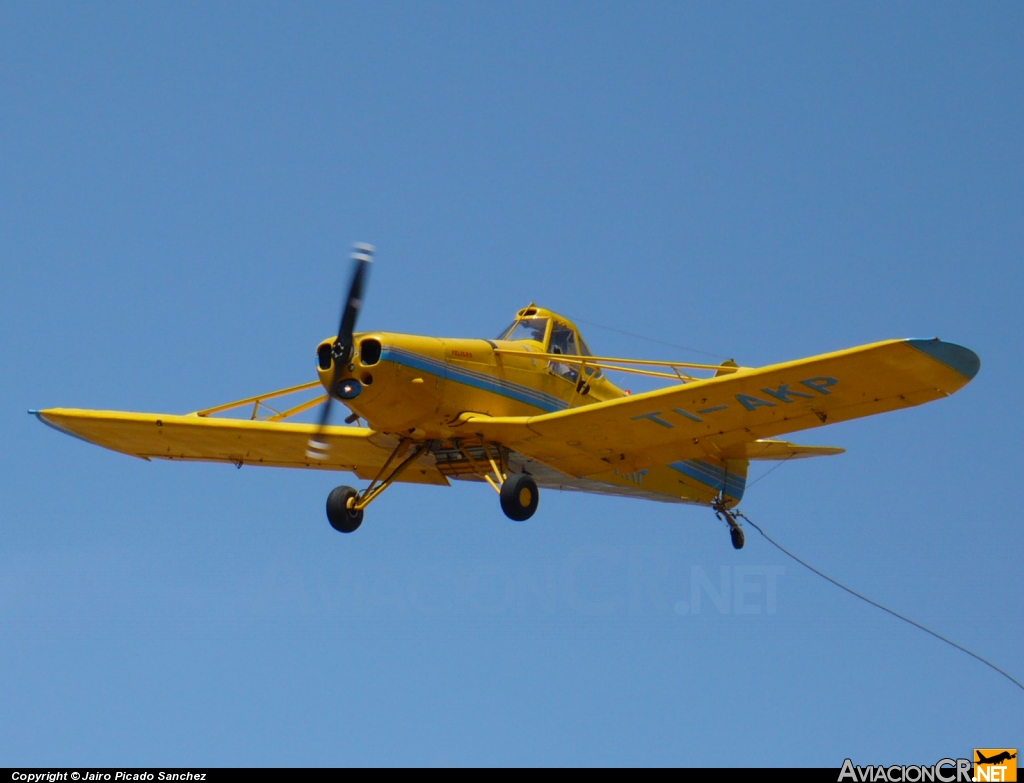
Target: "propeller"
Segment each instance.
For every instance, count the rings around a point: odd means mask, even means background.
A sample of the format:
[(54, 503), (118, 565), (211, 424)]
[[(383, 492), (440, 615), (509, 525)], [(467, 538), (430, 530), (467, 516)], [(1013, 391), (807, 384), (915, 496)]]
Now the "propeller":
[(364, 286), (375, 249), (368, 244), (354, 244), (352, 253), (353, 269), (347, 298), (343, 308), (337, 337), (331, 349), (332, 369), (327, 399), (323, 407), (320, 420), (315, 435), (309, 439), (307, 450), (307, 457), (320, 460), (327, 459), (330, 446), (325, 439), (325, 430), (329, 422), (332, 403), (338, 393), (339, 378), (344, 368), (350, 361), (354, 353), (354, 331), (357, 318), (362, 305)]

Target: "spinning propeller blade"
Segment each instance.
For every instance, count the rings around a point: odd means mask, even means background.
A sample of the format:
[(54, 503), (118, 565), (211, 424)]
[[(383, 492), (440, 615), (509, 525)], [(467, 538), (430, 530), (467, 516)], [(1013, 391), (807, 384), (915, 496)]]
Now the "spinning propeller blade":
[(326, 459), (331, 445), (325, 441), (324, 433), (329, 421), (332, 404), (337, 392), (337, 387), (340, 375), (345, 365), (349, 363), (354, 353), (354, 331), (359, 312), (362, 306), (364, 285), (374, 251), (372, 246), (365, 244), (355, 244), (353, 248), (353, 271), (347, 299), (343, 308), (337, 337), (331, 349), (332, 365), (328, 396), (323, 408), (316, 434), (308, 441), (307, 457), (320, 460)]

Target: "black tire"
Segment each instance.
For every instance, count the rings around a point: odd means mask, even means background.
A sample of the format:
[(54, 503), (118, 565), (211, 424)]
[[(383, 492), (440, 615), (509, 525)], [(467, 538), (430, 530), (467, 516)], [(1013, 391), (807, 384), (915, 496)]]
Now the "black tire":
[(340, 486), (331, 491), (326, 502), (326, 511), (328, 520), (334, 529), (343, 533), (351, 533), (358, 529), (363, 520), (363, 510), (353, 510), (347, 506), (349, 498), (359, 495), (354, 488), (346, 486)]
[(743, 548), (745, 544), (745, 535), (742, 529), (738, 527), (732, 527), (730, 531), (733, 548), (739, 550)]
[(530, 475), (523, 473), (509, 475), (502, 485), (500, 495), (500, 501), (501, 507), (506, 516), (515, 521), (524, 521), (533, 516), (537, 509), (539, 502), (539, 491), (536, 483)]

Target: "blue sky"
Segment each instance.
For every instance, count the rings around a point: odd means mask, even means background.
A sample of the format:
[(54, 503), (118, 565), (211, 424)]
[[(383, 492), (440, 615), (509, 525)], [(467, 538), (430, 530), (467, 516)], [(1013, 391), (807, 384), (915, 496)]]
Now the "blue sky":
[[(530, 523), (511, 524), (486, 486), (396, 487), (375, 503), (357, 535), (338, 536), (323, 519), (325, 494), (351, 476), (205, 465), (151, 464), (100, 450), (41, 427), (25, 409), (56, 406), (183, 412), (313, 379), (314, 346), (334, 329), (353, 240), (379, 247), (361, 327), (450, 336), (494, 336), (530, 300), (576, 318), (758, 365), (893, 337), (940, 337), (972, 347), (984, 362), (978, 378), (952, 399), (799, 435), (799, 442), (846, 446), (845, 456), (785, 465), (750, 490), (742, 508), (783, 543), (836, 577), (1022, 675), (1019, 477), (1022, 318), (1024, 13), (1018, 4), (687, 4), (681, 3), (7, 4), (0, 7), (0, 222), (3, 442), (0, 473), (0, 759), (11, 765), (675, 764), (812, 765), (919, 763), (1022, 742), (1021, 695), (989, 669), (803, 572), (752, 532), (740, 553), (708, 510), (548, 492)], [(599, 354), (699, 360), (701, 355), (585, 325), (586, 339)]]

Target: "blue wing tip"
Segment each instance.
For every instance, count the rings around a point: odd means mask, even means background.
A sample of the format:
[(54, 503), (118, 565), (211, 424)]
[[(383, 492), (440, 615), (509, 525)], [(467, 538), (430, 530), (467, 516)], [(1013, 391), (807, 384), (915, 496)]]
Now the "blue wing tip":
[(946, 365), (970, 380), (976, 376), (981, 366), (981, 361), (977, 354), (965, 347), (952, 343), (942, 341), (937, 338), (931, 339), (909, 339), (905, 342), (934, 359)]

